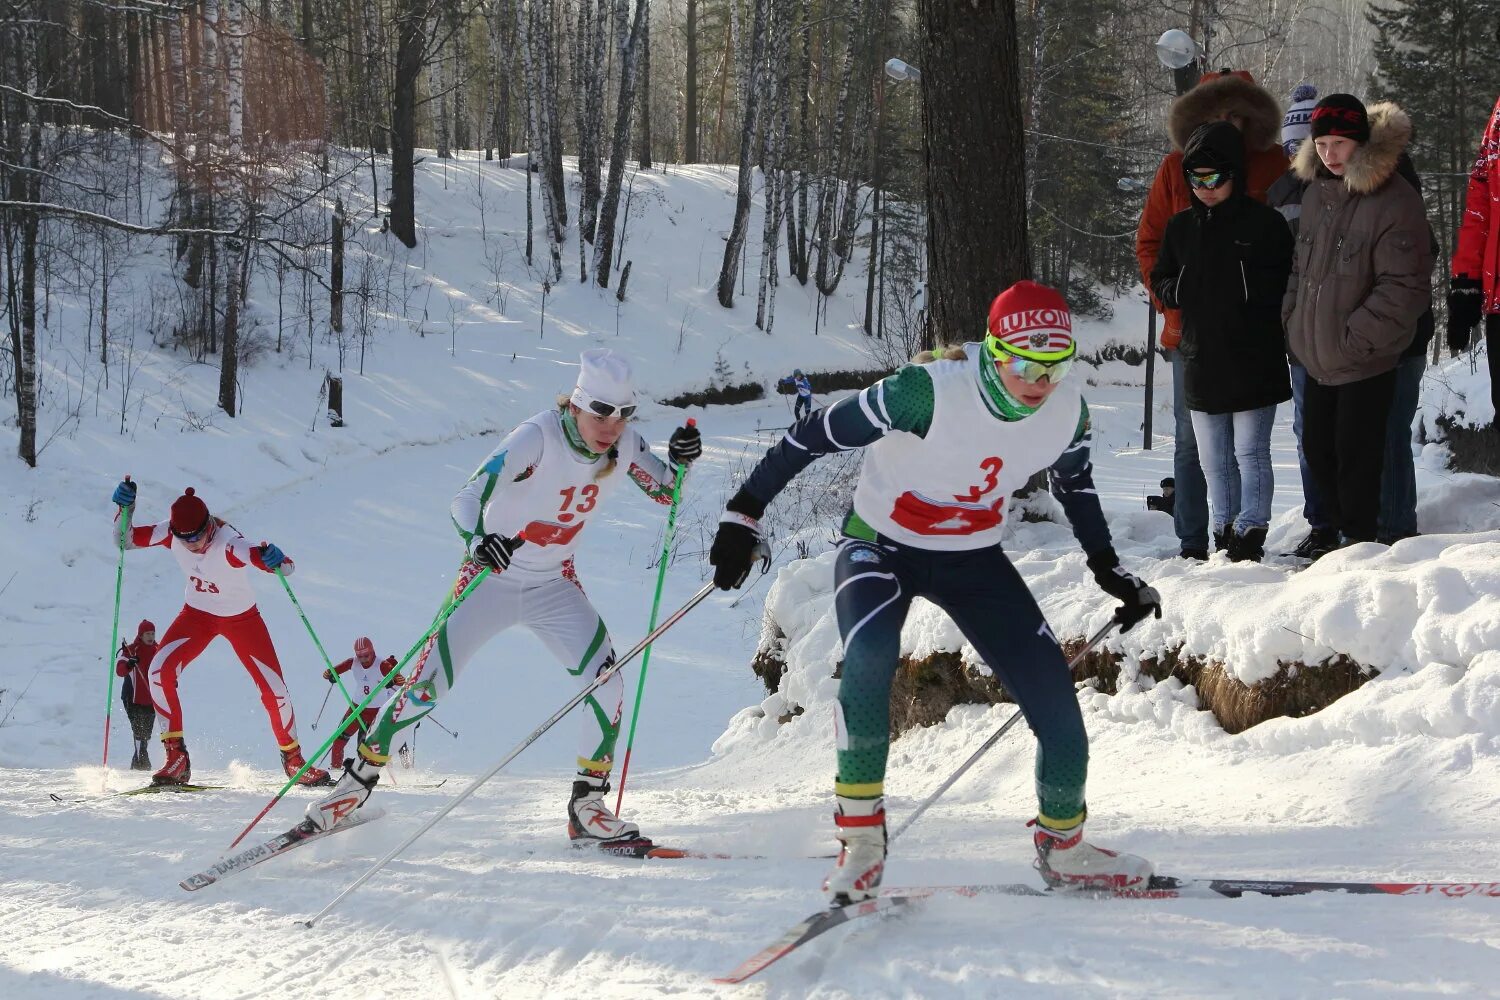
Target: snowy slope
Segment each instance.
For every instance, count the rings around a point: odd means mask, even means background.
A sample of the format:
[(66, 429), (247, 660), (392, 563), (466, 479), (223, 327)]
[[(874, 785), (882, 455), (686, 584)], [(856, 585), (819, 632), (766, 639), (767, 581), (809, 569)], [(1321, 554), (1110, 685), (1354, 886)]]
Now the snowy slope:
[[(425, 160), (418, 211), (432, 230), (411, 255), (366, 237), (400, 278), (360, 376), (346, 365), (346, 428), (308, 430), (330, 344), (265, 358), (246, 374), (247, 412), (211, 419), (217, 372), (140, 343), (139, 378), (124, 437), (108, 396), (62, 426), (34, 471), (0, 458), (0, 649), (0, 901), (10, 932), (0, 939), (0, 997), (642, 997), (668, 995), (993, 997), (1496, 995), (1500, 900), (1315, 898), (1101, 904), (1053, 899), (955, 899), (830, 935), (738, 991), (707, 983), (819, 905), (833, 760), (823, 665), (833, 653), (817, 602), (828, 532), (809, 529), (812, 557), (781, 575), (781, 591), (802, 581), (807, 646), (790, 681), (808, 712), (786, 727), (762, 717), (765, 692), (747, 669), (772, 579), (744, 595), (714, 595), (655, 650), (625, 810), (658, 840), (763, 859), (637, 863), (572, 856), (561, 834), (575, 720), (566, 720), (312, 931), (296, 927), (570, 695), (572, 683), (528, 634), (513, 631), (487, 647), (434, 717), (459, 735), (422, 727), (415, 770), (395, 769), (378, 794), (388, 816), (189, 897), (174, 883), (214, 859), (278, 786), (273, 744), (249, 681), (221, 644), (188, 670), (182, 688), (197, 778), (233, 787), (201, 796), (116, 798), (54, 804), (140, 781), (120, 768), (129, 734), (117, 705), (109, 774), (98, 766), (113, 593), (108, 494), (123, 471), (141, 481), (141, 520), (158, 515), (189, 482), (250, 537), (274, 539), (299, 561), (291, 585), (333, 656), (367, 632), (381, 651), (403, 652), (427, 623), (457, 564), (447, 502), (503, 431), (571, 384), (578, 349), (603, 343), (637, 358), (638, 381), (653, 399), (704, 384), (720, 358), (735, 377), (861, 365), (862, 272), (852, 267), (819, 337), (810, 336), (811, 298), (784, 282), (773, 337), (754, 330), (749, 301), (727, 314), (711, 299), (719, 232), (732, 208), (733, 173), (694, 167), (639, 179), (626, 256), (636, 261), (617, 336), (613, 293), (564, 282), (542, 304), (516, 246), (524, 173)], [(1496, 661), (1500, 483), (1445, 471), (1439, 447), (1424, 450), (1419, 475), (1421, 537), (1387, 550), (1350, 551), (1297, 576), (1286, 566), (1182, 565), (1165, 516), (1144, 511), (1143, 498), (1171, 468), (1170, 413), (1158, 391), (1153, 450), (1141, 451), (1141, 395), (1140, 370), (1113, 365), (1092, 375), (1099, 487), (1126, 562), (1161, 584), (1170, 614), (1122, 640), (1133, 653), (1178, 640), (1232, 659), (1251, 679), (1278, 656), (1319, 657), (1332, 647), (1388, 668), (1381, 678), (1321, 714), (1225, 736), (1179, 685), (1141, 683), (1112, 698), (1081, 692), (1094, 747), (1090, 801), (1096, 836), (1184, 875), (1500, 879), (1500, 661)], [(1014, 732), (896, 845), (888, 882), (1029, 881), (1032, 741)], [(734, 473), (774, 439), (788, 408), (777, 399), (697, 412), (709, 446), (692, 473), (662, 607), (675, 609), (701, 584), (708, 541)], [(645, 632), (663, 512), (624, 490), (579, 554), (579, 573), (623, 649)], [(893, 817), (904, 815), (1009, 714), (970, 706), (894, 745), (888, 786)], [(1062, 527), (1025, 525), (1010, 546), (1060, 631), (1081, 633), (1107, 612)], [(331, 731), (336, 705), (311, 729), (325, 691), (318, 654), (274, 580), (255, 581), (310, 747)], [(167, 554), (128, 553), (121, 622), (171, 620), (182, 580)], [(1295, 458), (1285, 411), (1274, 435), (1278, 489), (1271, 549), (1285, 550), (1300, 534)], [(92, 399), (97, 371), (81, 376), (61, 341), (49, 347), (44, 438), (64, 421), (65, 388)], [(640, 430), (660, 445), (684, 412), (648, 404)], [(940, 618), (913, 615), (911, 648), (954, 642)], [(507, 239), (505, 315), (485, 258)], [(268, 832), (293, 822), (309, 795), (294, 791), (262, 827)], [(275, 285), (259, 285), (252, 312), (275, 334)], [(1085, 336), (1125, 340), (1140, 314), (1122, 305), (1117, 323)], [(138, 290), (161, 263), (139, 262)]]

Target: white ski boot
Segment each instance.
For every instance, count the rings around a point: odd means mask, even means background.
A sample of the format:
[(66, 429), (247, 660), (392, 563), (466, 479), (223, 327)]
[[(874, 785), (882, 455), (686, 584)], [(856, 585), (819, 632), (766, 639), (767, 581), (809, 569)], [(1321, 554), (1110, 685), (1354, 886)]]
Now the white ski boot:
[(568, 809), (568, 835), (577, 847), (589, 844), (641, 838), (638, 824), (621, 820), (602, 800), (611, 789), (607, 776), (589, 772), (579, 772), (573, 784)]
[(1095, 890), (1144, 889), (1148, 887), (1155, 867), (1148, 861), (1140, 857), (1097, 847), (1084, 841), (1082, 823), (1066, 831), (1055, 831), (1034, 820), (1027, 824), (1035, 827), (1034, 842), (1037, 853), (1036, 868), (1050, 888)]
[(337, 783), (325, 797), (308, 805), (304, 819), (320, 831), (327, 831), (345, 820), (364, 804), (379, 781), (381, 766), (368, 761), (357, 755), (345, 765), (344, 772)]
[(886, 854), (886, 817), (883, 798), (871, 799), (854, 799), (837, 795), (838, 809), (834, 817), (838, 840), (843, 844), (835, 866), (825, 879), (823, 886), (831, 905), (845, 905), (874, 897), (881, 882)]

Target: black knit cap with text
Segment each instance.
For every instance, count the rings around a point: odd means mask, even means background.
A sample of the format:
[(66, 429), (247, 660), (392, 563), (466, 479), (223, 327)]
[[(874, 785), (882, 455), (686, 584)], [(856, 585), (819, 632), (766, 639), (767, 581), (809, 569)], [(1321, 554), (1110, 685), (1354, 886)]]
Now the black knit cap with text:
[(1347, 137), (1362, 143), (1368, 142), (1371, 134), (1369, 119), (1365, 106), (1358, 98), (1348, 94), (1331, 94), (1320, 100), (1312, 112), (1311, 123), (1311, 134), (1313, 139), (1328, 136)]

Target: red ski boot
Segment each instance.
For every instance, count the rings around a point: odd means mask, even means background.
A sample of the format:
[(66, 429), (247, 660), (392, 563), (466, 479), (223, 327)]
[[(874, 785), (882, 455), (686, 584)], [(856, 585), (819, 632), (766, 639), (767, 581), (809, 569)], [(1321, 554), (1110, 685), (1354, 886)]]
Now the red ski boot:
[[(299, 745), (294, 745), (289, 749), (282, 749), (281, 754), (283, 767), (286, 775), (290, 778), (303, 768), (306, 762)], [(317, 787), (333, 785), (333, 781), (327, 771), (316, 767), (308, 767), (298, 780), (297, 784), (306, 787)]]
[(162, 768), (152, 775), (152, 785), (185, 785), (189, 783), (191, 775), (189, 755), (183, 738), (180, 734), (164, 735), (162, 739), (166, 754), (166, 759)]

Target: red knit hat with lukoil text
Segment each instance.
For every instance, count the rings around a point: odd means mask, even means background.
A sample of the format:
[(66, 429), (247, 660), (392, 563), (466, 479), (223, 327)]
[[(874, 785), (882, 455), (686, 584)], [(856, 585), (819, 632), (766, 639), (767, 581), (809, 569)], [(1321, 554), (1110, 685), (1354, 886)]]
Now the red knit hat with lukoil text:
[(209, 510), (205, 502), (196, 495), (193, 487), (188, 487), (182, 496), (173, 503), (170, 509), (170, 526), (172, 533), (180, 537), (190, 537), (199, 534), (209, 519)]
[(990, 309), (987, 327), (987, 344), (992, 350), (998, 346), (1007, 352), (1023, 358), (1041, 361), (1059, 361), (1076, 353), (1076, 343), (1073, 337), (1070, 310), (1064, 298), (1057, 290), (1029, 280), (1023, 280), (1011, 286), (995, 298)]

